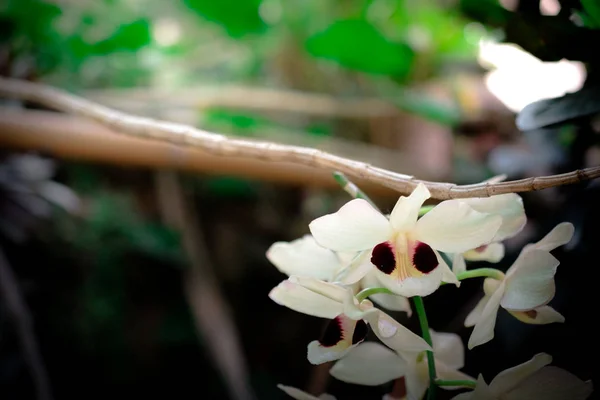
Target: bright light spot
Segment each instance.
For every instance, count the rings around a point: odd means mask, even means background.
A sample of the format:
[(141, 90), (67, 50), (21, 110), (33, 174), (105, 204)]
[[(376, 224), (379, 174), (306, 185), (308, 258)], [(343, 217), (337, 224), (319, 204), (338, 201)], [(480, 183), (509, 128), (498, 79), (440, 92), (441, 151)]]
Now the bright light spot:
[(540, 5), (540, 11), (542, 15), (547, 15), (552, 16), (556, 15), (560, 12), (561, 8), (560, 4), (559, 4), (558, 0), (541, 0)]
[(163, 18), (165, 19), (160, 19), (153, 24), (153, 32), (152, 32), (154, 39), (159, 45), (164, 46), (170, 46), (176, 44), (180, 40), (182, 35), (182, 31), (181, 27), (177, 21), (171, 18)]
[[(500, 4), (506, 9), (511, 11), (515, 11), (517, 7), (518, 3), (518, 0), (500, 0)], [(526, 1), (528, 0), (523, 0)]]
[(483, 37), (485, 37), (487, 34), (485, 27), (481, 23), (475, 22), (471, 22), (466, 25), (463, 30), (463, 34), (465, 39), (469, 44), (473, 45), (477, 45)]
[(281, 18), (282, 14), (282, 7), (279, 0), (264, 0), (260, 5), (259, 10), (259, 14), (263, 21), (268, 24), (273, 25), (279, 22)]
[(574, 92), (581, 88), (585, 79), (586, 71), (583, 63), (564, 60), (557, 62), (543, 62), (515, 45), (509, 44), (500, 44), (483, 40), (480, 44), (479, 61), (482, 66), (492, 69), (486, 76), (485, 80), (487, 88), (503, 103), (510, 109), (517, 112), (530, 103), (543, 99), (559, 97), (568, 92)]

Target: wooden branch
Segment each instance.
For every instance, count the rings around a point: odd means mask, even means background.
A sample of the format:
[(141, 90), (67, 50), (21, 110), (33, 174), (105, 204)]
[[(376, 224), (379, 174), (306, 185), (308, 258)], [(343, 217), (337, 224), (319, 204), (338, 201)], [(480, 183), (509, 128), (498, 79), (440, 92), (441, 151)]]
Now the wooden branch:
[(128, 115), (67, 93), (61, 90), (38, 84), (12, 79), (0, 78), (0, 95), (34, 102), (69, 113), (93, 119), (121, 133), (133, 136), (164, 141), (184, 146), (190, 146), (212, 155), (234, 158), (250, 158), (274, 162), (290, 162), (295, 164), (315, 167), (332, 172), (340, 171), (352, 178), (360, 178), (393, 189), (402, 194), (408, 194), (421, 182), (427, 186), (433, 198), (442, 200), (454, 198), (483, 197), (514, 192), (524, 192), (580, 182), (600, 177), (600, 167), (593, 167), (558, 175), (535, 177), (512, 181), (493, 183), (488, 182), (469, 185), (458, 185), (450, 183), (422, 181), (408, 175), (401, 174), (311, 148), (230, 138), (223, 135), (205, 131), (185, 125)]

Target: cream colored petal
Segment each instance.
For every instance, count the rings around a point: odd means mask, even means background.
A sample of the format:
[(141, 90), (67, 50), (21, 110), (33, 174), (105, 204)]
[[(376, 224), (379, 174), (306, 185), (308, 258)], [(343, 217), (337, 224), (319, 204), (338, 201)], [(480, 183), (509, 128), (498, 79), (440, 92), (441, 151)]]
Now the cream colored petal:
[(335, 397), (327, 394), (322, 395), (318, 397), (309, 394), (303, 391), (293, 387), (278, 384), (277, 387), (283, 391), (291, 397), (297, 400), (335, 400)]
[(467, 316), (464, 323), (464, 327), (470, 327), (475, 326), (477, 322), (480, 318), (482, 313), (490, 298), (490, 296), (484, 295), (484, 297), (479, 301), (475, 307)]
[(546, 236), (536, 243), (527, 245), (525, 249), (530, 250), (535, 249), (549, 251), (553, 250), (558, 247), (567, 243), (572, 239), (574, 232), (574, 227), (572, 223), (564, 222), (559, 224), (549, 232)]
[(427, 244), (436, 250), (453, 253), (461, 253), (491, 242), (502, 223), (502, 218), (497, 215), (486, 214), (476, 211), (465, 203), (457, 200), (448, 200), (438, 204), (435, 208), (418, 220), (412, 233), (413, 238)]
[(319, 365), (324, 363), (341, 359), (353, 350), (357, 345), (351, 345), (347, 347), (342, 348), (334, 347), (329, 348), (322, 345), (316, 340), (309, 343), (307, 349), (307, 358), (310, 363), (314, 365)]
[(374, 267), (370, 260), (371, 252), (369, 250), (358, 253), (345, 268), (341, 269), (336, 275), (333, 280), (345, 285), (351, 285), (358, 282), (374, 268)]
[(525, 311), (509, 311), (514, 317), (525, 323), (538, 325), (554, 323), (563, 323), (565, 320), (564, 316), (563, 316), (551, 307), (549, 306), (541, 306), (533, 310)]
[(408, 197), (401, 196), (397, 202), (390, 216), (390, 221), (392, 226), (395, 231), (407, 231), (412, 229), (417, 221), (419, 210), (425, 201), (430, 198), (430, 193), (424, 184), (420, 183), (418, 185)]
[(344, 309), (343, 302), (336, 300), (313, 291), (289, 279), (282, 282), (269, 293), (269, 297), (278, 304), (289, 308), (295, 311), (318, 317), (331, 319), (342, 313)]
[(532, 250), (521, 255), (512, 267), (507, 272), (505, 281), (506, 289), (501, 302), (502, 307), (509, 310), (515, 310), (519, 311), (532, 309), (546, 304), (554, 297), (555, 291), (554, 275), (559, 264), (559, 262), (556, 258), (546, 251), (540, 250)]
[(494, 394), (499, 395), (506, 394), (512, 390), (523, 381), (542, 368), (552, 362), (552, 357), (545, 353), (538, 353), (531, 360), (501, 372), (494, 378), (490, 384), (490, 388)]
[(341, 359), (331, 368), (330, 373), (333, 377), (344, 382), (355, 384), (373, 386), (380, 385), (405, 375), (406, 369), (406, 362), (394, 352), (379, 343), (371, 342), (363, 342), (354, 349), (347, 355)]
[(432, 346), (434, 350), (436, 361), (442, 362), (446, 366), (453, 369), (461, 369), (464, 365), (464, 347), (461, 337), (454, 333), (438, 332), (430, 329), (430, 333), (432, 340)]
[(593, 393), (593, 386), (590, 380), (585, 382), (569, 372), (563, 369), (552, 366), (546, 366), (535, 372), (509, 392), (504, 395), (503, 399), (510, 400), (533, 399), (556, 400), (585, 400)]
[[(412, 310), (409, 299), (403, 296), (388, 294), (377, 294), (369, 296), (370, 299), (385, 309), (393, 311), (402, 311), (407, 313), (409, 318), (412, 314)], [(384, 285), (380, 283), (375, 273), (372, 269), (361, 281), (361, 289), (383, 287)]]
[(504, 257), (505, 253), (505, 248), (503, 244), (497, 242), (493, 242), (488, 245), (484, 245), (479, 248), (467, 251), (468, 252), (463, 253), (464, 258), (469, 261), (485, 261), (493, 263), (497, 263)]
[(410, 400), (422, 400), (425, 393), (426, 392), (430, 382), (426, 358), (423, 358), (423, 361), (417, 362), (413, 359), (407, 361), (408, 366), (405, 377), (406, 381), (407, 399)]
[(310, 342), (307, 348), (307, 359), (311, 364), (316, 365), (331, 361), (339, 360), (354, 349), (357, 345), (364, 341), (368, 332), (367, 324), (363, 321), (359, 321), (353, 320), (343, 315), (341, 315), (330, 321), (321, 339)]
[(333, 276), (341, 267), (339, 259), (333, 251), (324, 248), (317, 244), (312, 235), (306, 235), (301, 238), (295, 240), (291, 242), (275, 242), (268, 250), (266, 255), (270, 262), (276, 266), (281, 272), (289, 276), (293, 275), (308, 276), (327, 281), (331, 280)]
[(379, 312), (367, 314), (365, 318), (376, 335), (384, 344), (393, 350), (401, 354), (406, 353), (415, 353), (432, 349), (423, 339), (399, 323), (390, 316), (379, 309)]
[(317, 243), (326, 248), (336, 251), (361, 251), (371, 248), (380, 243), (388, 240), (392, 233), (392, 229), (388, 219), (363, 199), (354, 199), (343, 206), (335, 213), (326, 215), (314, 220), (309, 224), (309, 228)]
[(296, 283), (314, 292), (322, 295), (329, 298), (343, 303), (346, 298), (349, 288), (344, 287), (337, 284), (322, 281), (311, 277), (299, 276), (291, 276), (288, 280)]
[[(456, 275), (466, 271), (467, 269), (464, 256), (460, 253), (455, 253), (453, 257), (452, 268), (452, 272)], [(468, 252), (464, 253), (467, 254)]]
[(510, 193), (483, 198), (476, 198), (460, 199), (468, 204), (475, 210), (482, 213), (485, 213), (502, 216), (502, 224), (492, 241), (501, 241), (514, 236), (522, 230), (525, 225), (527, 220), (523, 204), (522, 199), (518, 194)]
[(488, 342), (493, 339), (497, 314), (502, 296), (504, 291), (504, 285), (502, 284), (494, 293), (490, 298), (488, 302), (483, 309), (483, 310), (468, 341), (468, 349), (472, 349), (477, 346)]
[(498, 400), (496, 396), (492, 392), (489, 387), (484, 380), (481, 374), (478, 377), (476, 387), (473, 391), (462, 393), (452, 398), (452, 400)]

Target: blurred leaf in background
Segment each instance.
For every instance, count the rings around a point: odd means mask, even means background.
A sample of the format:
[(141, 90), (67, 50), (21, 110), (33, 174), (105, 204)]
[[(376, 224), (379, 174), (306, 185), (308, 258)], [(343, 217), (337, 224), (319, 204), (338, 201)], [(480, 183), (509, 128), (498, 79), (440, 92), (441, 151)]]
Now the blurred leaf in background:
[(206, 20), (216, 23), (222, 26), (229, 35), (234, 38), (239, 38), (251, 33), (261, 33), (266, 29), (266, 25), (260, 15), (261, 0), (221, 0), (217, 1), (209, 0), (184, 0), (185, 5)]

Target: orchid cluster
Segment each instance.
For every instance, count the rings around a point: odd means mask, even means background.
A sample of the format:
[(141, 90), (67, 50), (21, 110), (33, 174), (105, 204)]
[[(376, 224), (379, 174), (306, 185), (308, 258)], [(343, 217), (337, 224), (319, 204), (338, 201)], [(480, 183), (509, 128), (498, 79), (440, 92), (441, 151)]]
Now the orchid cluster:
[[(349, 383), (374, 386), (403, 379), (406, 392), (386, 395), (388, 399), (401, 397), (416, 400), (435, 397), (436, 389), (469, 389), (453, 399), (586, 399), (592, 391), (592, 385), (559, 368), (548, 366), (552, 357), (542, 353), (525, 363), (500, 373), (488, 385), (481, 375), (476, 379), (460, 371), (464, 364), (464, 347), (459, 335), (429, 330), (422, 297), (433, 294), (442, 284), (460, 285), (462, 279), (484, 277), (482, 299), (466, 318), (465, 327), (474, 327), (468, 342), (469, 350), (492, 340), (498, 309), (502, 307), (523, 323), (540, 324), (564, 322), (564, 317), (548, 305), (555, 293), (554, 278), (559, 262), (550, 251), (569, 242), (574, 234), (573, 224), (560, 223), (539, 242), (525, 246), (512, 266), (505, 272), (492, 268), (468, 270), (466, 261), (498, 262), (505, 256), (502, 241), (519, 233), (527, 222), (521, 197), (514, 193), (482, 198), (446, 200), (433, 207), (422, 205), (431, 196), (425, 185), (419, 184), (409, 196), (400, 197), (390, 215), (383, 215), (362, 192), (335, 212), (316, 219), (309, 224), (310, 234), (291, 242), (275, 242), (267, 252), (267, 259), (289, 277), (268, 293), (272, 300), (295, 311), (330, 320), (321, 338), (307, 344), (307, 360), (314, 365), (336, 361), (329, 372), (334, 378)], [(417, 335), (394, 319), (383, 310), (405, 312), (410, 317), (413, 311), (409, 299), (413, 301), (423, 334)], [(328, 394), (315, 397), (292, 387), (279, 385), (287, 394), (296, 399), (332, 399)], [(382, 342), (365, 341), (369, 330)]]

